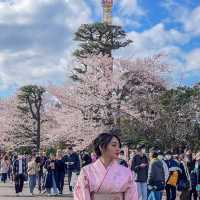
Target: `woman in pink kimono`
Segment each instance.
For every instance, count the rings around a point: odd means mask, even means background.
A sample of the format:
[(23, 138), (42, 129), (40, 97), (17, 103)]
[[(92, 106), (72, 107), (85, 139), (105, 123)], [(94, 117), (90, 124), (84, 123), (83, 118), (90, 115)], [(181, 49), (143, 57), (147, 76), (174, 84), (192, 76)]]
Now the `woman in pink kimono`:
[(101, 133), (94, 141), (94, 146), (95, 152), (98, 158), (95, 162), (82, 168), (80, 175), (79, 175), (77, 183), (74, 189), (74, 200), (138, 200), (137, 190), (136, 185), (133, 179), (130, 169), (118, 164), (117, 160), (120, 152), (121, 143), (119, 138), (115, 135), (110, 133)]

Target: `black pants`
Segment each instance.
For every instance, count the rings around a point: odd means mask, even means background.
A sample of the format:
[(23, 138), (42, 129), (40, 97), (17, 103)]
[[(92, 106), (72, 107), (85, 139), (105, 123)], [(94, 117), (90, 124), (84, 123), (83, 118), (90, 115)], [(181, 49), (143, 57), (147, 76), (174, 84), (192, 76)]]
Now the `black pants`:
[(175, 200), (176, 198), (176, 187), (175, 186), (167, 185), (166, 186), (166, 192), (167, 200)]
[[(189, 200), (193, 200), (197, 200), (198, 194), (196, 190), (197, 189), (193, 189), (191, 190), (190, 191), (190, 196)], [(193, 195), (193, 199), (192, 198)], [(199, 199), (200, 199), (200, 198), (199, 197)]]
[(190, 198), (190, 191), (191, 190), (187, 189), (182, 191), (180, 196), (180, 200), (189, 200)]
[(63, 172), (57, 172), (56, 171), (55, 176), (56, 185), (60, 193), (64, 192), (63, 191), (64, 183), (65, 173)]
[(72, 171), (70, 170), (67, 171), (68, 177), (69, 190), (72, 192), (72, 187), (70, 186), (72, 175)]
[(38, 190), (41, 194), (41, 192), (44, 188), (44, 177), (43, 173), (39, 173), (38, 178)]
[(16, 193), (22, 192), (24, 184), (24, 182), (25, 178), (23, 174), (18, 174), (20, 175), (16, 175), (15, 180), (15, 189)]
[(1, 181), (5, 183), (7, 179), (7, 173), (2, 173)]

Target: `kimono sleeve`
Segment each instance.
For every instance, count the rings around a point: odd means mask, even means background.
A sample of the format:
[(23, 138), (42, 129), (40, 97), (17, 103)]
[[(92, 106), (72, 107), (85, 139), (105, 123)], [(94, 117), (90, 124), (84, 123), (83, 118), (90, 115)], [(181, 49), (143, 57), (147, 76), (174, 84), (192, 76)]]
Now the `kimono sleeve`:
[(84, 170), (84, 168), (82, 168), (82, 169), (79, 176), (76, 184), (74, 190), (74, 200), (91, 200), (90, 193), (89, 184), (89, 180)]
[(133, 177), (131, 171), (130, 172), (129, 180), (127, 184), (128, 184), (128, 185), (127, 189), (128, 188), (125, 193), (125, 200), (138, 200), (137, 186), (134, 180), (133, 181)]

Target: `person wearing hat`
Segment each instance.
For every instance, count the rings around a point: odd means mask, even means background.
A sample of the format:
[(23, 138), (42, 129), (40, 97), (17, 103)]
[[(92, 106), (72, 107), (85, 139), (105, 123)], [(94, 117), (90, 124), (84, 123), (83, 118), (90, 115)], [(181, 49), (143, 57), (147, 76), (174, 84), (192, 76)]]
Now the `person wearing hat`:
[(146, 200), (147, 198), (147, 186), (148, 168), (148, 159), (145, 153), (145, 145), (143, 144), (139, 144), (141, 145), (137, 145), (137, 151), (135, 156), (133, 157), (131, 166), (131, 170), (134, 171), (135, 175), (135, 180), (137, 184), (137, 187), (139, 200)]

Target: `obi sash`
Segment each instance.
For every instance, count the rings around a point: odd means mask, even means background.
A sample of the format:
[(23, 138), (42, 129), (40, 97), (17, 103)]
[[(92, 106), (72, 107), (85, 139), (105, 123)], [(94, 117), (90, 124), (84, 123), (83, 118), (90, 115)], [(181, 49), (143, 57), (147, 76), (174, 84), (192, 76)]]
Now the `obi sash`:
[(125, 200), (124, 195), (124, 193), (120, 192), (122, 193), (91, 193), (91, 200)]

